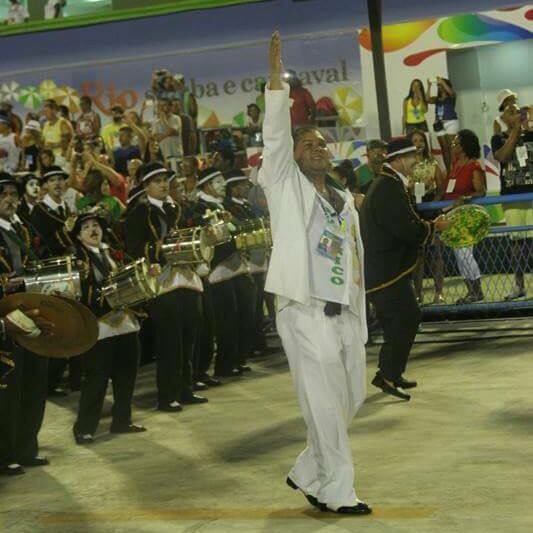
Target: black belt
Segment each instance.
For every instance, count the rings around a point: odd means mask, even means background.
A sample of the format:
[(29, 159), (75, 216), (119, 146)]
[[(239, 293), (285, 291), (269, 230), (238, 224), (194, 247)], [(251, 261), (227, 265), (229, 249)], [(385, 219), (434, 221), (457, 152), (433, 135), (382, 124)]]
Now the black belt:
[(342, 307), (340, 303), (334, 302), (327, 302), (324, 308), (324, 314), (329, 317), (340, 315), (342, 311)]

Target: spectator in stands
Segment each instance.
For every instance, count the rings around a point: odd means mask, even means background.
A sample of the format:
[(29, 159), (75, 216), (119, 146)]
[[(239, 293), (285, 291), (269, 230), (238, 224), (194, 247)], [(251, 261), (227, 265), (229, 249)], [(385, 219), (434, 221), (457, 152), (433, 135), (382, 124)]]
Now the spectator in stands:
[(132, 159), (141, 159), (141, 151), (138, 146), (132, 145), (133, 131), (130, 126), (122, 126), (119, 132), (119, 146), (113, 150), (112, 155), (113, 157), (114, 169), (125, 177), (128, 172), (128, 161)]
[(213, 166), (218, 170), (224, 174), (229, 171), (234, 169), (235, 165), (235, 153), (231, 148), (227, 147), (223, 147), (216, 151), (213, 157)]
[(38, 165), (38, 160), (39, 152), (42, 146), (41, 126), (39, 122), (35, 120), (30, 120), (25, 124), (22, 135), (21, 144), (23, 150), (23, 154), (21, 166), (22, 170), (33, 173), (37, 171)]
[(193, 156), (186, 156), (183, 160), (181, 166), (181, 173), (183, 178), (185, 178), (184, 185), (186, 198), (190, 201), (196, 201), (198, 192), (196, 186), (198, 178), (199, 166), (197, 158)]
[(495, 135), (501, 133), (507, 129), (507, 127), (503, 120), (501, 115), (504, 111), (507, 106), (514, 105), (518, 105), (518, 99), (517, 94), (509, 89), (504, 89), (497, 94), (498, 109), (499, 113), (495, 118), (493, 125), (493, 134)]
[[(422, 201), (427, 202), (440, 199), (442, 195), (445, 180), (441, 169), (436, 159), (432, 157), (425, 131), (415, 129), (407, 137), (417, 149), (417, 167), (425, 173), (424, 181), (426, 192)], [(442, 244), (437, 235), (433, 242), (422, 247), (418, 264), (413, 274), (415, 292), (418, 303), (423, 303), (423, 280), (426, 260), (429, 264), (429, 268), (434, 281), (435, 292), (433, 301), (434, 305), (444, 303), (443, 293), (444, 277), (444, 264), (442, 252)], [(434, 211), (420, 211), (419, 215), (426, 220), (433, 220), (438, 214)]]
[(198, 107), (197, 103), (196, 98), (188, 89), (185, 84), (185, 79), (183, 75), (178, 73), (174, 76), (175, 84), (175, 88), (179, 95), (179, 99), (181, 103), (182, 108), (182, 112), (187, 115), (193, 120), (195, 129), (197, 127)]
[(16, 134), (12, 131), (10, 117), (4, 112), (0, 112), (0, 171), (9, 173), (13, 173), (18, 170), (20, 158), (20, 151)]
[(245, 131), (245, 146), (262, 146), (262, 137), (263, 115), (258, 105), (254, 103), (252, 103), (247, 106), (247, 123)]
[(138, 180), (138, 171), (144, 162), (140, 159), (134, 159), (129, 161), (128, 160), (127, 171), (128, 169), (127, 182), (127, 187), (128, 193), (135, 187), (141, 184)]
[(436, 134), (441, 149), (442, 155), (447, 172), (451, 170), (452, 154), (451, 143), (459, 129), (459, 123), (457, 114), (455, 109), (456, 95), (450, 80), (440, 77), (436, 77), (437, 89), (437, 96), (430, 96), (431, 92), (432, 80), (428, 80), (427, 99), (428, 103), (435, 104), (435, 120), (433, 128)]
[(292, 105), (290, 111), (292, 128), (295, 129), (315, 122), (316, 112), (316, 104), (310, 92), (305, 88), (295, 72), (293, 71), (288, 71), (287, 78), (290, 88), (290, 97), (292, 101)]
[(99, 169), (91, 169), (85, 177), (84, 189), (85, 195), (77, 201), (76, 206), (79, 212), (98, 205), (104, 209), (108, 216), (110, 223), (116, 223), (119, 219), (125, 207), (119, 199), (110, 195), (110, 185), (108, 180)]
[(62, 135), (72, 135), (72, 129), (69, 122), (58, 114), (58, 106), (54, 99), (45, 100), (43, 107), (43, 113), (46, 119), (42, 131), (44, 143), (44, 147), (53, 151), (56, 157), (61, 154), (62, 150), (61, 146), (62, 144)]
[(10, 0), (10, 4), (5, 22), (5, 24), (9, 25), (18, 24), (29, 21), (29, 14), (27, 8), (21, 4), (19, 0)]
[(124, 111), (123, 107), (119, 105), (116, 105), (111, 108), (112, 117), (112, 121), (107, 124), (102, 128), (101, 133), (107, 151), (111, 151), (120, 145), (118, 141), (119, 132), (122, 127), (127, 125), (124, 120)]
[(125, 177), (113, 169), (108, 157), (104, 154), (98, 155), (88, 152), (85, 154), (87, 164), (86, 168), (89, 170), (99, 170), (109, 182), (109, 194), (121, 201), (122, 204), (126, 204), (127, 200), (127, 182)]
[(263, 122), (263, 115), (258, 105), (254, 103), (247, 105), (247, 132), (251, 135), (257, 132), (262, 130)]
[(159, 100), (158, 107), (157, 117), (152, 124), (152, 135), (158, 141), (161, 152), (166, 163), (172, 170), (177, 171), (178, 165), (183, 158), (182, 125), (180, 117), (175, 115), (171, 112), (171, 104), (169, 100), (164, 99)]
[[(448, 176), (444, 188), (444, 200), (454, 200), (457, 206), (472, 198), (484, 196), (486, 192), (486, 185), (485, 174), (478, 160), (481, 154), (479, 139), (473, 131), (463, 128), (455, 137), (452, 142), (453, 166)], [(467, 304), (482, 301), (484, 297), (481, 282), (481, 273), (473, 252), (473, 246), (455, 249), (454, 251), (459, 271), (465, 281), (468, 291), (466, 296), (457, 300), (457, 304)]]
[(46, 173), (49, 168), (55, 165), (55, 157), (53, 151), (49, 149), (41, 149), (39, 153), (38, 160), (38, 167), (40, 175), (42, 176)]
[(196, 147), (197, 143), (196, 138), (197, 137), (194, 123), (191, 117), (183, 113), (181, 103), (179, 99), (173, 99), (171, 102), (171, 113), (180, 117), (182, 125), (182, 130), (183, 152), (184, 156), (191, 155), (196, 152)]
[(427, 103), (426, 96), (423, 84), (420, 79), (414, 79), (411, 83), (408, 95), (405, 98), (403, 104), (403, 115), (402, 119), (403, 127), (403, 134), (408, 135), (414, 130), (428, 131), (428, 127), (426, 119), (426, 113), (428, 108)]
[[(531, 148), (533, 141), (533, 131), (525, 130), (520, 111), (516, 103), (508, 104), (501, 116), (507, 131), (493, 135), (491, 145), (494, 156), (500, 163), (501, 195), (515, 194), (533, 191), (531, 171), (533, 164), (533, 152)], [(528, 267), (528, 243), (527, 238), (532, 232), (516, 232), (511, 235), (512, 243), (512, 256), (516, 285), (514, 289), (505, 299), (510, 300), (526, 296), (524, 272)], [(531, 201), (504, 204), (505, 218), (507, 226), (524, 226), (533, 225), (533, 211)]]
[(361, 193), (365, 194), (373, 180), (381, 173), (383, 165), (385, 161), (387, 150), (387, 145), (384, 141), (377, 139), (368, 141), (366, 148), (367, 163), (359, 166), (355, 171), (359, 189)]
[(57, 19), (63, 17), (63, 10), (67, 3), (67, 0), (48, 0), (45, 6), (45, 12), (44, 10), (45, 19)]
[(82, 139), (88, 139), (100, 135), (101, 121), (99, 114), (92, 110), (92, 101), (90, 97), (85, 95), (80, 98), (80, 104), (81, 112), (76, 124), (76, 132)]
[[(13, 107), (11, 103), (7, 102), (0, 102), (0, 113), (5, 113), (9, 117), (10, 125), (12, 132), (19, 136), (22, 131), (23, 125), (21, 118), (17, 114), (13, 113)], [(32, 118), (36, 120), (40, 120), (38, 116)]]
[(139, 147), (139, 150), (143, 155), (146, 151), (147, 145), (150, 135), (148, 128), (143, 123), (140, 116), (136, 111), (132, 110), (125, 111), (124, 119), (125, 123), (133, 130), (132, 144)]
[(62, 133), (60, 139), (60, 143), (59, 152), (55, 154), (55, 164), (61, 167), (67, 174), (70, 173), (70, 164), (72, 152), (72, 141), (70, 133)]

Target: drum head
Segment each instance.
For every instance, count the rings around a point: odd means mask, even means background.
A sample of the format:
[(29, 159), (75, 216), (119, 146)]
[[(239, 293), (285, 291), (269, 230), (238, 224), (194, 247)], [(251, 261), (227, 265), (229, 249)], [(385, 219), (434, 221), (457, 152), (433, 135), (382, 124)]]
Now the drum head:
[(39, 309), (42, 318), (54, 324), (53, 335), (30, 338), (24, 335), (17, 335), (13, 338), (17, 343), (35, 354), (55, 358), (66, 358), (86, 352), (97, 342), (98, 334), (98, 323), (96, 318), (89, 309), (76, 301), (61, 297), (48, 295), (29, 293), (16, 293), (8, 296), (0, 301), (0, 316), (4, 316), (16, 309)]
[(206, 228), (201, 228), (199, 235), (200, 249), (200, 254), (204, 262), (210, 263), (213, 258), (214, 254), (214, 247), (208, 244), (209, 240), (208, 233)]
[(447, 230), (441, 233), (440, 237), (443, 243), (453, 248), (459, 248), (471, 246), (480, 242), (489, 232), (491, 224), (491, 220), (487, 211), (479, 205), (465, 205), (455, 208), (444, 216), (452, 222), (452, 226)]

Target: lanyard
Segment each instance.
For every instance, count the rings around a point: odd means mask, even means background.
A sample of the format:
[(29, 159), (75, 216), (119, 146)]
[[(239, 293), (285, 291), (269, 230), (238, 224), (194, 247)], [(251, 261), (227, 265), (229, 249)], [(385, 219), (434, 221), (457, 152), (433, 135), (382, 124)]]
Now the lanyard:
[(338, 225), (344, 234), (346, 230), (346, 220), (332, 208), (334, 212), (334, 214), (325, 206), (320, 195), (317, 192), (317, 196), (320, 206), (324, 213), (329, 224)]

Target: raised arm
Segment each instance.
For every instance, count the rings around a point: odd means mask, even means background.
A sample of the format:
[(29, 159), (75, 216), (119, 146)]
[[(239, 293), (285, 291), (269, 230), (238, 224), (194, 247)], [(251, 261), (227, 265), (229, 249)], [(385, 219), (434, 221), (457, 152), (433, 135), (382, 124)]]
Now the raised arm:
[(263, 139), (264, 145), (262, 166), (259, 175), (259, 182), (265, 189), (279, 181), (288, 177), (295, 169), (295, 163), (293, 155), (293, 143), (291, 131), (289, 90), (288, 85), (282, 82), (282, 75), (283, 69), (281, 57), (281, 41), (279, 32), (275, 31), (272, 37), (269, 52), (269, 83), (265, 90), (265, 113), (263, 125)]

